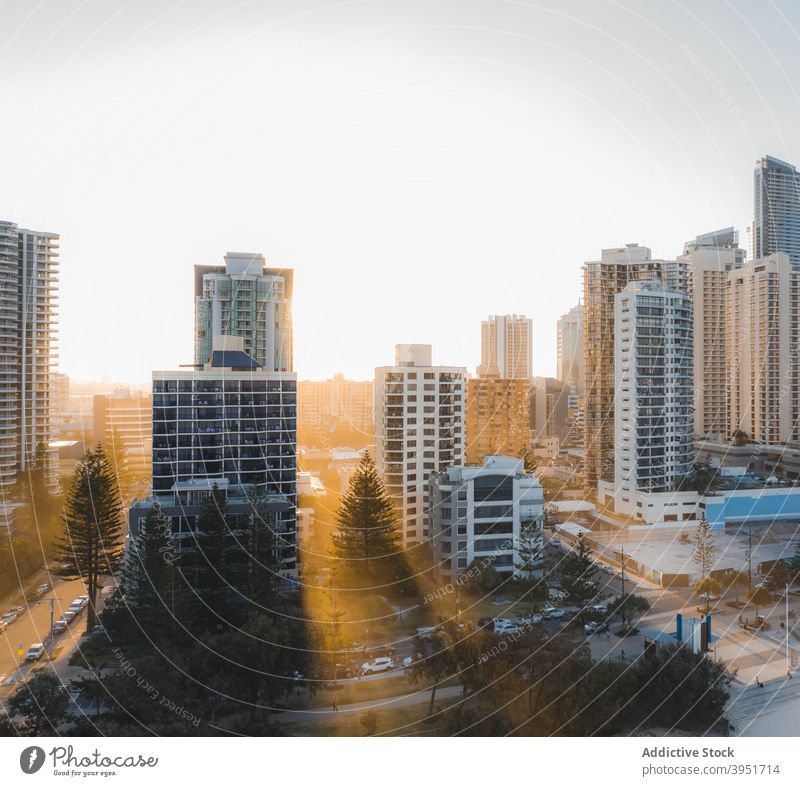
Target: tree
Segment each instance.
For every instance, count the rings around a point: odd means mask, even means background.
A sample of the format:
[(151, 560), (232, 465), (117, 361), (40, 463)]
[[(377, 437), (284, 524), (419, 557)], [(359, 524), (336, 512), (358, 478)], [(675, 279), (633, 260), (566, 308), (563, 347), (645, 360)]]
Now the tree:
[(433, 635), (426, 637), (416, 636), (415, 641), (415, 658), (408, 672), (411, 682), (431, 681), (431, 695), (428, 714), (428, 719), (432, 721), (436, 692), (440, 684), (458, 671), (458, 649), (460, 642), (460, 637), (455, 626), (451, 623), (438, 628)]
[(535, 521), (521, 522), (521, 530), (517, 548), (517, 560), (516, 573), (531, 582), (538, 581), (535, 572), (541, 569), (543, 553), (541, 532), (537, 529)]
[(738, 429), (733, 432), (732, 438), (732, 444), (735, 446), (744, 446), (750, 443), (750, 438), (748, 434), (742, 430)]
[(759, 607), (768, 603), (772, 600), (772, 596), (769, 590), (764, 585), (759, 585), (749, 590), (746, 594), (746, 598), (748, 602), (756, 607), (756, 617), (760, 616), (759, 611)]
[(359, 715), (359, 722), (364, 731), (364, 736), (373, 736), (377, 729), (377, 715), (373, 709), (369, 709)]
[[(343, 567), (362, 584), (370, 586), (376, 578), (388, 582), (406, 578), (406, 571), (401, 559), (393, 505), (378, 474), (373, 460), (369, 453), (365, 452), (358, 467), (350, 480), (348, 491), (344, 494), (337, 516), (338, 527), (333, 537), (334, 555), (343, 562)], [(373, 575), (377, 570), (379, 575)]]
[(627, 593), (615, 600), (608, 609), (609, 615), (620, 614), (624, 631), (634, 629), (639, 619), (650, 610), (651, 605), (647, 598)]
[(574, 549), (562, 560), (561, 571), (561, 587), (575, 604), (582, 608), (587, 604), (585, 603), (597, 593), (597, 587), (592, 579), (597, 571), (591, 553), (591, 549), (584, 536), (580, 535), (577, 540)]
[(768, 588), (774, 592), (784, 592), (787, 586), (791, 587), (797, 579), (800, 564), (794, 559), (777, 560), (771, 567), (767, 574), (766, 581)]
[(729, 576), (728, 581), (729, 587), (733, 588), (735, 595), (735, 600), (738, 605), (739, 602), (739, 594), (740, 590), (750, 585), (750, 577), (746, 571), (736, 571)]
[(122, 504), (113, 472), (103, 448), (99, 445), (95, 450), (86, 452), (76, 468), (63, 515), (64, 530), (53, 557), (58, 566), (55, 572), (65, 578), (84, 580), (89, 601), (87, 616), (87, 632), (96, 625), (96, 604), (101, 575), (114, 575), (123, 564), (123, 537)]
[(56, 735), (58, 726), (66, 719), (69, 702), (69, 696), (58, 676), (50, 671), (38, 671), (26, 683), (22, 685), (8, 702), (8, 706), (11, 715), (20, 715), (19, 729), (23, 736), (36, 736), (41, 734)]
[[(706, 582), (715, 563), (716, 551), (711, 528), (707, 521), (701, 521), (698, 525), (692, 541), (693, 545), (692, 559), (699, 569), (701, 582)], [(706, 613), (709, 614), (709, 596), (710, 592), (706, 591)]]
[(225, 516), (226, 497), (224, 492), (214, 485), (203, 506), (197, 520), (196, 530), (192, 534), (192, 541), (187, 559), (186, 575), (195, 593), (194, 614), (192, 615), (200, 630), (219, 630), (222, 621), (228, 621), (230, 587), (227, 572), (230, 529)]

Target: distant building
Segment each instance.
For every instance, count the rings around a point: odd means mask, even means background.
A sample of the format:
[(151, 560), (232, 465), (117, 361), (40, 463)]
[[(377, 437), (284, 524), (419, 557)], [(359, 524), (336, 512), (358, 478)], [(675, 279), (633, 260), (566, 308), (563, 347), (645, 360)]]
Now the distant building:
[(568, 385), (556, 378), (535, 377), (532, 383), (532, 394), (530, 414), (530, 426), (534, 442), (554, 437), (561, 441), (566, 439), (568, 431), (570, 392)]
[(95, 441), (101, 443), (111, 455), (122, 448), (124, 452), (127, 467), (137, 473), (148, 473), (151, 465), (152, 437), (152, 397), (139, 393), (132, 394), (126, 389), (119, 389), (108, 395), (94, 395), (93, 422)]
[(293, 282), (293, 270), (281, 268), (268, 268), (262, 254), (227, 252), (223, 265), (195, 265), (195, 365), (202, 366), (211, 355), (213, 338), (220, 335), (240, 336), (244, 342), (244, 349), (266, 371), (292, 372), (293, 367), (291, 306)]
[(800, 266), (800, 175), (794, 166), (771, 156), (766, 156), (756, 163), (754, 174), (754, 221), (752, 233), (753, 259), (763, 258), (776, 253), (783, 253), (788, 256), (791, 264), (796, 267)]
[(800, 270), (793, 267), (787, 254), (780, 253), (750, 261), (741, 268), (730, 272), (726, 292), (726, 334), (728, 363), (728, 407), (730, 432), (743, 431), (750, 440), (760, 444), (775, 444), (798, 440), (800, 421), (800, 364), (797, 355), (798, 344), (800, 291)]
[(242, 350), (243, 338), (226, 336), (216, 338), (209, 361), (199, 370), (153, 371), (153, 447), (152, 451), (153, 495), (148, 501), (134, 503), (129, 514), (134, 533), (150, 507), (158, 501), (178, 535), (194, 527), (203, 502), (214, 486), (225, 492), (230, 507), (225, 510), (235, 516), (250, 516), (262, 508), (275, 513), (274, 530), (279, 541), (282, 570), (288, 576), (296, 575), (296, 375), (292, 372), (266, 371)]
[(585, 262), (583, 267), (584, 289), (583, 335), (585, 392), (583, 417), (584, 423), (585, 475), (587, 485), (594, 487), (598, 480), (613, 482), (615, 438), (614, 413), (615, 388), (614, 369), (614, 297), (632, 281), (656, 279), (675, 289), (688, 292), (689, 281), (688, 264), (684, 261), (652, 260), (650, 249), (636, 244), (629, 244), (623, 247), (603, 250), (600, 260)]
[(52, 421), (55, 425), (60, 425), (69, 421), (71, 413), (70, 406), (70, 384), (69, 377), (64, 373), (53, 372), (51, 375), (51, 399)]
[(679, 259), (688, 263), (690, 279), (689, 294), (693, 301), (694, 359), (694, 434), (702, 438), (729, 439), (727, 387), (729, 370), (726, 301), (730, 272), (741, 268), (745, 260), (745, 251), (738, 246), (738, 234), (732, 227), (699, 236), (685, 244), (683, 256)]
[(583, 395), (584, 388), (583, 327), (583, 306), (579, 303), (558, 319), (557, 326), (557, 378), (562, 382), (568, 385), (572, 394), (579, 397)]
[(494, 377), (480, 377), (466, 380), (467, 397), (466, 408), (466, 462), (470, 465), (479, 464), (487, 454), (498, 454), (520, 456), (531, 447), (530, 411), (531, 407), (531, 385), (529, 380)]
[(535, 476), (524, 474), (524, 461), (513, 456), (486, 456), (479, 466), (453, 466), (434, 476), (430, 482), (430, 522), (434, 559), (444, 577), (454, 578), (463, 573), (476, 560), (483, 560), (501, 575), (507, 576), (521, 566), (519, 546), (523, 532), (529, 533), (533, 543), (541, 546), (544, 502), (541, 484)]
[(345, 379), (342, 374), (335, 374), (331, 379), (318, 381), (306, 380), (298, 382), (298, 428), (303, 429), (317, 429), (323, 431), (332, 431), (338, 429), (350, 429), (362, 432), (372, 432), (374, 425), (374, 386), (372, 381), (357, 381)]
[(478, 369), (478, 376), (498, 376), (502, 378), (529, 379), (532, 374), (532, 320), (522, 315), (493, 315), (481, 323), (481, 363)]
[(376, 464), (397, 509), (402, 543), (406, 548), (428, 541), (428, 480), (432, 475), (464, 460), (464, 392), (466, 370), (462, 367), (432, 366), (430, 345), (397, 345), (395, 365), (375, 368)]
[[(58, 289), (58, 234), (22, 229), (12, 222), (0, 221), (0, 359), (0, 490), (10, 488), (19, 474), (31, 466), (38, 450), (44, 449), (54, 466), (56, 462), (55, 451), (48, 447), (55, 437), (52, 400), (52, 375), (57, 364), (56, 357)], [(54, 467), (53, 482), (57, 483), (57, 472)]]

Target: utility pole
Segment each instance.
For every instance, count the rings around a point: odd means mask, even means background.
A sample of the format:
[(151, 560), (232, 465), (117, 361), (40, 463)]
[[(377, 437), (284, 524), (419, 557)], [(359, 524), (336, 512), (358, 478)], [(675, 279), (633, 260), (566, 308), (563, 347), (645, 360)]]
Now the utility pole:
[(621, 576), (622, 592), (621, 599), (622, 607), (621, 605), (623, 631), (624, 633), (626, 626), (625, 603), (625, 565), (624, 544), (621, 548)]
[(54, 644), (54, 630), (53, 632), (54, 617), (55, 597), (50, 598), (50, 629), (49, 642), (48, 653), (50, 658), (52, 659), (52, 656)]
[(748, 591), (752, 590), (752, 530), (748, 525), (748, 548), (747, 552), (748, 566)]
[(787, 582), (785, 590), (785, 638), (786, 648), (787, 670), (787, 677), (791, 676), (791, 659), (789, 643), (789, 585)]

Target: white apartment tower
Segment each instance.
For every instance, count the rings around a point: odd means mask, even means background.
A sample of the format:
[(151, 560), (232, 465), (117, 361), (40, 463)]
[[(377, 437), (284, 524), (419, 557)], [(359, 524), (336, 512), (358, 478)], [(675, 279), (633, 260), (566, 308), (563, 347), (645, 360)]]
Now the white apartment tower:
[(497, 376), (501, 378), (526, 379), (532, 377), (532, 320), (522, 315), (491, 316), (481, 324), (481, 363), (478, 369), (478, 376)]
[(672, 492), (676, 480), (690, 472), (694, 459), (693, 436), (692, 303), (686, 293), (665, 286), (656, 280), (632, 281), (615, 298), (615, 328), (614, 371), (617, 394), (615, 400), (615, 508), (619, 513), (636, 514), (637, 492)]
[(48, 446), (53, 439), (52, 394), (53, 376), (56, 367), (58, 252), (58, 234), (21, 229), (14, 223), (0, 220), (0, 488), (7, 488), (14, 483), (17, 473), (28, 469), (40, 446)]
[(583, 365), (583, 306), (579, 303), (558, 319), (557, 326), (557, 378), (562, 382), (568, 385), (571, 393), (580, 397), (583, 393), (584, 384)]
[(244, 340), (244, 350), (266, 371), (291, 372), (293, 367), (291, 303), (293, 284), (293, 270), (281, 268), (268, 268), (262, 254), (229, 252), (225, 256), (223, 266), (195, 265), (195, 365), (202, 366), (212, 354), (214, 337), (221, 335), (239, 336)]
[(396, 345), (395, 366), (378, 367), (375, 371), (375, 403), (376, 465), (397, 508), (400, 532), (404, 548), (428, 541), (428, 481), (431, 476), (451, 466), (464, 463), (465, 383), (466, 370), (462, 367), (432, 366), (430, 345)]
[(800, 388), (798, 384), (798, 299), (800, 295), (800, 273), (793, 267), (787, 254), (780, 253), (750, 261), (741, 268), (728, 273), (726, 305), (727, 320), (728, 388), (729, 421), (730, 437), (738, 430), (755, 442), (761, 444), (784, 443), (798, 438), (798, 418), (800, 414)]
[(745, 260), (745, 250), (738, 247), (738, 234), (732, 227), (699, 236), (685, 244), (684, 253), (680, 260), (687, 262), (690, 279), (690, 295), (694, 303), (694, 432), (697, 437), (721, 440), (728, 439), (730, 432), (728, 421), (728, 352), (726, 304), (729, 273), (742, 267)]
[(688, 266), (685, 261), (652, 260), (650, 249), (636, 244), (629, 244), (621, 248), (603, 249), (600, 260), (584, 262), (583, 333), (585, 394), (584, 399), (584, 424), (585, 476), (588, 486), (595, 486), (599, 480), (614, 482), (615, 440), (615, 411), (614, 338), (615, 298), (630, 282), (651, 279), (659, 280), (671, 288), (686, 292), (688, 288)]

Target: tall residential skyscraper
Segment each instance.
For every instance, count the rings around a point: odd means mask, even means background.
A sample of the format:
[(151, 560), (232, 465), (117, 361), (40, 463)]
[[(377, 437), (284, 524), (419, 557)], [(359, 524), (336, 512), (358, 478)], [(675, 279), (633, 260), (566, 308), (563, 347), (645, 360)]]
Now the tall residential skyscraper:
[(152, 451), (153, 497), (133, 504), (129, 514), (132, 532), (157, 502), (179, 538), (191, 533), (204, 502), (215, 487), (226, 496), (226, 513), (243, 523), (250, 517), (269, 513), (266, 523), (274, 530), (284, 575), (297, 575), (296, 533), (296, 374), (264, 370), (243, 349), (243, 338), (223, 336), (215, 338), (209, 360), (201, 368), (153, 372)]
[(479, 377), (466, 380), (466, 462), (470, 465), (480, 465), (486, 455), (497, 454), (520, 457), (531, 445), (530, 411), (531, 407), (531, 382), (526, 379), (504, 379), (497, 377)]
[(754, 174), (754, 221), (752, 231), (753, 259), (759, 259), (775, 253), (784, 253), (788, 255), (791, 263), (795, 266), (800, 266), (800, 175), (794, 166), (771, 156), (766, 156), (756, 163)]
[(675, 481), (690, 472), (694, 459), (692, 398), (693, 376), (692, 303), (686, 293), (666, 287), (656, 280), (632, 281), (615, 298), (615, 383), (617, 392), (615, 400), (615, 510), (634, 516), (637, 508), (636, 492), (668, 492), (674, 490)]
[(121, 463), (118, 457), (123, 456), (128, 469), (138, 475), (147, 474), (151, 468), (152, 454), (152, 397), (138, 393), (131, 394), (129, 389), (116, 389), (111, 395), (95, 395), (93, 401), (93, 419), (94, 441), (103, 444), (108, 453), (116, 455), (116, 463)]
[(533, 440), (538, 441), (554, 437), (563, 442), (567, 435), (569, 411), (569, 388), (565, 383), (557, 379), (542, 377), (535, 377), (532, 382), (531, 389), (531, 399), (530, 422)]
[(689, 271), (690, 293), (693, 303), (694, 347), (694, 434), (699, 437), (717, 439), (729, 438), (727, 389), (728, 381), (726, 296), (730, 271), (741, 268), (745, 260), (745, 250), (738, 247), (738, 234), (732, 227), (698, 236), (684, 245), (684, 255), (678, 259), (687, 263)]
[(532, 376), (532, 320), (522, 315), (508, 315), (500, 316), (494, 315), (481, 323), (481, 363), (478, 369), (478, 376), (497, 376), (501, 378), (528, 379)]
[(54, 438), (51, 405), (52, 375), (56, 367), (58, 252), (58, 235), (19, 228), (15, 223), (0, 220), (0, 357), (0, 488), (7, 488), (14, 483), (17, 473), (28, 468), (40, 446), (47, 446)]
[(463, 367), (432, 366), (430, 345), (396, 345), (395, 366), (377, 367), (375, 373), (376, 465), (397, 508), (403, 547), (421, 544), (428, 540), (428, 480), (434, 474), (464, 461), (464, 386), (466, 371)]
[(570, 387), (570, 391), (579, 397), (583, 395), (584, 390), (583, 325), (583, 306), (579, 303), (558, 319), (557, 326), (557, 378)]
[(584, 404), (584, 424), (585, 474), (587, 485), (594, 486), (599, 480), (614, 481), (615, 411), (614, 348), (614, 330), (615, 296), (634, 280), (659, 279), (668, 286), (685, 292), (688, 288), (688, 264), (683, 261), (652, 260), (650, 248), (628, 243), (625, 247), (603, 250), (599, 261), (586, 261), (583, 266), (584, 286), (584, 313), (583, 328), (585, 391)]
[(729, 428), (732, 435), (739, 430), (756, 443), (765, 444), (783, 443), (798, 439), (800, 411), (800, 375), (798, 371), (798, 343), (800, 296), (800, 271), (791, 264), (787, 254), (774, 254), (762, 259), (756, 259), (729, 273), (726, 303), (727, 326)]
[(265, 371), (293, 371), (291, 300), (293, 285), (293, 270), (267, 267), (262, 254), (227, 252), (223, 266), (195, 265), (195, 364), (200, 367), (211, 357), (213, 337), (221, 335), (240, 336), (244, 342), (244, 349)]

